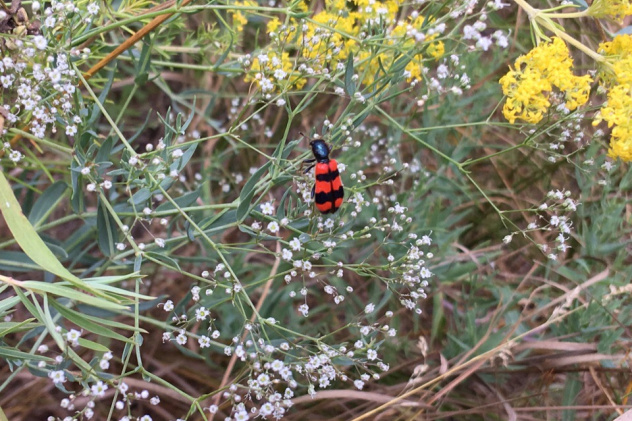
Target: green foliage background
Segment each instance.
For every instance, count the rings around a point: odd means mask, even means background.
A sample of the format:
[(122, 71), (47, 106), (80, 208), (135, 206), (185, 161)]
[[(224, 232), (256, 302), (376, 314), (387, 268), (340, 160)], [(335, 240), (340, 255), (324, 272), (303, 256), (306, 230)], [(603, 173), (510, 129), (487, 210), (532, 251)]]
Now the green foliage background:
[[(630, 371), (630, 169), (606, 158), (607, 141), (589, 122), (602, 100), (596, 86), (587, 108), (563, 116), (553, 111), (538, 125), (509, 125), (499, 111), (503, 100), (498, 81), (516, 57), (532, 49), (531, 30), (514, 6), (486, 13), (488, 29), (505, 31), (510, 37), (510, 48), (471, 49), (461, 35), (462, 26), (480, 18), (480, 11), (455, 20), (447, 17), (461, 2), (402, 3), (400, 13), (419, 9), (429, 26), (447, 21), (447, 32), (407, 50), (405, 43), (388, 46), (381, 34), (369, 50), (372, 58), (396, 51), (370, 84), (360, 53), (348, 54), (331, 79), (318, 74), (300, 86), (290, 83), (265, 97), (247, 64), (272, 45), (266, 25), (271, 19), (307, 19), (325, 8), (320, 2), (283, 4), (172, 2), (163, 8), (145, 1), (115, 1), (101, 6), (92, 24), (70, 15), (50, 51), (90, 48), (88, 54), (72, 56), (77, 88), (71, 100), (81, 120), (76, 136), (64, 135), (69, 123), (60, 116), (43, 139), (28, 131), (33, 115), (23, 112), (15, 125), (3, 118), (5, 150), (0, 177), (0, 207), (4, 223), (0, 228), (0, 356), (6, 362), (0, 370), (0, 407), (10, 420), (71, 416), (88, 419), (78, 397), (77, 413), (59, 406), (60, 400), (101, 380), (110, 385), (112, 394), (96, 399), (95, 419), (117, 419), (115, 385), (124, 380), (161, 398), (159, 406), (137, 398), (132, 417), (150, 414), (155, 419), (212, 419), (208, 406), (220, 403), (218, 417), (235, 416), (234, 404), (221, 404), (218, 397), (232, 384), (243, 384), (252, 374), (251, 363), (232, 362), (222, 349), (235, 337), (264, 337), (277, 348), (284, 341), (300, 344), (287, 361), (326, 347), (353, 346), (363, 325), (379, 326), (363, 339), (365, 348), (375, 346), (391, 369), (359, 389), (337, 377), (332, 393), (314, 401), (305, 397), (309, 382), (302, 383), (286, 419), (376, 419), (378, 413), (390, 419), (612, 419), (629, 407)], [(333, 157), (345, 166), (346, 203), (335, 217), (336, 228), (324, 229), (299, 190), (311, 188), (312, 176), (303, 174), (301, 162), (311, 155), (301, 132), (322, 136), (334, 146)], [(412, 244), (408, 233), (432, 236), (424, 263), (433, 273), (418, 315), (402, 306), (404, 269), (385, 260), (387, 255), (405, 256)], [(313, 265), (338, 292), (353, 287), (336, 306), (320, 284), (283, 282), (293, 268), (279, 256), (295, 236), (305, 245), (300, 259), (313, 259)], [(431, 74), (452, 53), (460, 58), (454, 71), (468, 74), (471, 84), (461, 95), (425, 90)], [(557, 212), (571, 221), (570, 249), (551, 260), (540, 246), (555, 247), (558, 233), (547, 221)], [(600, 41), (591, 19), (566, 24), (567, 32), (590, 46)], [(402, 72), (419, 52), (430, 71), (415, 89)], [(169, 17), (115, 58), (107, 55), (159, 15)], [(16, 54), (12, 42), (32, 36), (14, 29), (28, 26), (14, 17), (4, 34), (3, 55)], [(584, 133), (584, 139), (558, 152), (549, 148), (565, 129)], [(338, 358), (339, 372), (359, 375), (372, 362)], [(401, 203), (409, 220), (403, 232), (393, 229), (390, 207)], [(578, 208), (570, 213), (547, 193), (568, 191)], [(209, 348), (200, 348), (194, 341), (207, 329), (223, 333)], [(308, 286), (309, 318), (301, 316), (291, 291), (298, 295)], [(352, 200), (359, 193), (378, 202), (355, 212)], [(431, 57), (427, 52), (439, 40), (445, 45), (445, 56)], [(53, 385), (49, 373), (64, 369), (68, 382)], [(201, 305), (212, 313), (201, 325), (192, 324)], [(77, 348), (64, 335), (72, 328), (83, 331)], [(98, 366), (107, 351), (115, 354), (110, 372)], [(15, 103), (16, 95), (8, 87), (2, 91), (2, 105)], [(110, 179), (116, 184), (89, 192), (86, 185)], [(172, 340), (183, 327), (191, 339), (185, 345)], [(287, 220), (279, 234), (267, 229), (269, 222)], [(18, 163), (8, 157), (11, 147), (25, 155)], [(274, 215), (263, 214), (261, 204), (274, 202)], [(37, 350), (43, 344), (54, 350), (61, 360)], [(103, 58), (106, 67), (92, 75), (91, 68)], [(387, 323), (398, 335), (389, 338), (381, 329)], [(194, 300), (194, 285), (202, 287), (202, 299)], [(619, 27), (608, 21), (600, 24), (613, 33)], [(575, 67), (591, 68), (578, 54)], [(34, 2), (21, 2), (32, 18)], [(164, 312), (167, 299), (174, 301), (174, 312)], [(369, 302), (376, 306), (376, 314), (364, 314)], [(344, 276), (336, 275), (338, 261), (344, 262)], [(334, 236), (339, 243), (331, 248), (323, 244)], [(234, 292), (235, 278), (244, 290)], [(163, 331), (174, 335), (165, 344)], [(166, 239), (163, 248), (153, 238)]]

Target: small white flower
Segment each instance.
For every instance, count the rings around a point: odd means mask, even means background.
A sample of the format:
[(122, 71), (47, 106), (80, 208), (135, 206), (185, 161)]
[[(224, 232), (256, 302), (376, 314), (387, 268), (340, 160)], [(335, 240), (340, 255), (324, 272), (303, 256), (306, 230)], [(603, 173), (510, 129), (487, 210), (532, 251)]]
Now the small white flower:
[(50, 371), (48, 375), (51, 380), (56, 384), (60, 383), (64, 383), (66, 380), (65, 374), (63, 370), (60, 370), (56, 371)]
[(261, 212), (265, 215), (272, 215), (274, 212), (274, 207), (272, 203), (273, 202), (266, 202), (261, 205)]
[(77, 132), (77, 126), (75, 125), (68, 125), (65, 131), (66, 135), (70, 136), (74, 136)]
[(74, 329), (72, 329), (66, 333), (66, 338), (68, 342), (77, 342), (81, 335), (81, 332)]
[(196, 310), (196, 320), (198, 321), (202, 321), (206, 319), (209, 315), (209, 311), (204, 307), (201, 307)]
[(293, 251), (300, 251), (301, 249), (301, 243), (299, 239), (297, 238), (293, 238), (289, 243), (289, 244)]
[(98, 14), (98, 13), (100, 9), (98, 3), (94, 2), (96, 3), (92, 3), (87, 6), (87, 10), (90, 14), (94, 15)]
[(267, 228), (270, 232), (274, 233), (278, 233), (280, 228), (278, 222), (274, 221), (273, 221), (268, 224)]
[(12, 150), (9, 155), (9, 159), (14, 162), (16, 163), (20, 161), (22, 158), (22, 153), (16, 150)]
[(38, 35), (33, 38), (33, 42), (36, 48), (40, 50), (42, 50), (46, 49), (47, 45), (47, 41), (46, 38), (40, 35)]
[(200, 336), (202, 337), (198, 338), (198, 341), (200, 348), (205, 348), (210, 347), (210, 342), (211, 344), (210, 338), (206, 336)]
[(283, 260), (290, 261), (292, 260), (293, 254), (290, 250), (284, 248), (282, 251), (282, 256)]
[(99, 380), (96, 384), (91, 387), (91, 394), (94, 396), (99, 397), (103, 397), (105, 394), (105, 392), (108, 388), (107, 384), (106, 384)]

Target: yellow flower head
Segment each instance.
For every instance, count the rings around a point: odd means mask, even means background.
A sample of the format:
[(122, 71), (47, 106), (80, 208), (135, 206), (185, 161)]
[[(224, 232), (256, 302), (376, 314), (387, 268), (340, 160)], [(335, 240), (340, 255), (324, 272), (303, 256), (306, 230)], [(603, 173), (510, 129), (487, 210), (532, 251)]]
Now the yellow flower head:
[[(283, 31), (283, 43), (272, 43), (270, 48), (275, 48), (278, 56), (283, 49), (283, 66), (270, 66), (279, 59), (271, 56), (267, 48), (253, 59), (246, 80), (256, 83), (263, 92), (284, 89), (289, 83), (281, 78), (290, 75), (304, 84), (309, 75), (327, 74), (333, 71), (338, 72), (345, 68), (348, 57), (354, 56), (354, 72), (361, 77), (358, 83), (367, 86), (384, 78), (390, 67), (402, 57), (413, 57), (404, 70), (409, 84), (421, 81), (425, 60), (439, 59), (445, 55), (445, 44), (437, 39), (443, 31), (430, 31), (434, 26), (434, 20), (429, 21), (413, 9), (407, 16), (400, 16), (402, 0), (325, 0), (325, 7), (305, 20), (289, 16), (284, 23), (295, 30)], [(267, 33), (276, 37), (283, 23), (276, 18), (267, 22)], [(367, 34), (382, 35), (382, 43), (364, 41)], [(295, 9), (306, 4), (305, 0), (293, 0), (290, 5)], [(236, 23), (241, 16), (233, 12)], [(289, 51), (293, 58), (285, 58)], [(291, 82), (291, 86), (298, 86), (298, 82)]]
[(555, 87), (564, 95), (565, 105), (569, 110), (573, 110), (587, 102), (592, 80), (590, 76), (577, 76), (573, 74), (572, 69), (573, 62), (569, 55), (568, 47), (560, 38), (553, 38), (551, 42), (541, 44), (525, 55), (518, 58), (513, 68), (499, 80), (507, 100), (503, 108), (503, 114), (513, 124), (517, 118), (533, 124), (540, 121), (551, 105), (551, 93)]
[(267, 33), (269, 34), (275, 32), (281, 25), (281, 23), (278, 17), (276, 17), (272, 19), (267, 23)]
[[(232, 16), (233, 22), (234, 27), (237, 32), (242, 32), (244, 27), (248, 22), (246, 15), (247, 12), (240, 10), (229, 10), (228, 13)], [(243, 1), (238, 1), (233, 4), (236, 6), (243, 6), (256, 7), (257, 5), (256, 1), (252, 0), (245, 0)]]
[(607, 103), (603, 106), (595, 122), (597, 124), (602, 120), (606, 121), (609, 127), (613, 127), (611, 135), (611, 140), (608, 155), (613, 158), (620, 158), (625, 161), (632, 161), (632, 122), (630, 118), (632, 114), (632, 86), (628, 85), (617, 85), (609, 90)]
[(611, 68), (605, 68), (601, 75), (602, 79), (606, 85), (625, 84), (632, 84), (632, 36), (625, 34), (616, 36), (611, 42), (600, 43), (599, 52), (607, 58)]
[(594, 0), (588, 10), (589, 15), (597, 18), (608, 17), (620, 21), (625, 17), (632, 14), (632, 5), (630, 0)]

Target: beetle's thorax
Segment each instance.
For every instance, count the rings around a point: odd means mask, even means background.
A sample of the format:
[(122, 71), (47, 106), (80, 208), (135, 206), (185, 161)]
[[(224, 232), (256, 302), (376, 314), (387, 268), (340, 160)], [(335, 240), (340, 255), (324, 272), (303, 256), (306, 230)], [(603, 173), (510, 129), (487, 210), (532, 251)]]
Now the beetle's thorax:
[(321, 163), (325, 163), (329, 162), (329, 148), (324, 140), (317, 139), (310, 142), (313, 154), (317, 161)]

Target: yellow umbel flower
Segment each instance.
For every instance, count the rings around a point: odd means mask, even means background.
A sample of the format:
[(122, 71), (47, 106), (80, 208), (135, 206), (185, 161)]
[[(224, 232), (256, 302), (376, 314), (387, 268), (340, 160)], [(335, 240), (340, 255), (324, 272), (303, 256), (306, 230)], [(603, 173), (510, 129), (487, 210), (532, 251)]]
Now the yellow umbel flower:
[[(243, 31), (244, 26), (248, 23), (248, 19), (245, 12), (236, 8), (235, 10), (229, 10), (228, 14), (232, 16), (233, 22), (235, 29), (238, 33)], [(238, 1), (233, 4), (236, 6), (256, 7), (257, 3), (253, 0), (245, 0), (243, 1)]]
[(542, 44), (532, 50), (528, 54), (521, 56), (516, 60), (513, 68), (499, 80), (507, 100), (503, 108), (503, 115), (513, 124), (517, 118), (533, 124), (540, 121), (551, 105), (551, 95), (554, 87), (563, 94), (566, 108), (573, 110), (587, 102), (592, 79), (589, 75), (577, 76), (573, 74), (572, 69), (573, 61), (570, 57), (566, 44), (560, 38), (553, 38), (551, 42)]
[(632, 161), (632, 123), (630, 117), (632, 114), (632, 87), (624, 85), (617, 85), (609, 91), (607, 104), (600, 110), (600, 117), (607, 122), (609, 127), (613, 127), (611, 135), (611, 140), (608, 155), (613, 158), (619, 158), (628, 162)]
[[(425, 61), (438, 60), (445, 55), (445, 44), (438, 38), (445, 29), (445, 24), (435, 25), (433, 20), (426, 22), (426, 18), (413, 11), (405, 19), (399, 19), (401, 0), (325, 0), (324, 9), (317, 12), (309, 19), (300, 20), (294, 17), (287, 18), (284, 25), (277, 17), (267, 23), (267, 32), (274, 42), (252, 60), (245, 80), (255, 82), (264, 93), (276, 92), (290, 86), (301, 87), (311, 75), (318, 76), (327, 75), (344, 70), (349, 57), (354, 56), (354, 73), (358, 75), (358, 85), (368, 86), (385, 77), (385, 72), (402, 57), (412, 57), (404, 71), (408, 82), (416, 84), (421, 81)], [(367, 33), (375, 35), (381, 33), (383, 37), (380, 44), (377, 36), (366, 41)], [(234, 14), (232, 19), (239, 24), (242, 16), (230, 11)], [(269, 50), (277, 49), (275, 56), (271, 56)], [(286, 76), (290, 76), (291, 83), (287, 84)], [(306, 3), (302, 2), (293, 4), (301, 5)], [(288, 53), (293, 55), (291, 60)], [(350, 8), (349, 3), (355, 6)]]
[(601, 43), (599, 47), (599, 53), (605, 56), (610, 64), (610, 68), (605, 68), (601, 75), (602, 79), (606, 85), (625, 84), (632, 85), (632, 36), (624, 34), (616, 36), (611, 42)]
[(607, 101), (595, 118), (593, 125), (597, 125), (604, 120), (612, 130), (608, 155), (613, 158), (619, 158), (625, 161), (632, 161), (632, 122), (630, 117), (632, 113), (632, 35), (618, 35), (611, 41), (600, 44), (598, 52), (606, 58), (610, 66), (603, 68), (601, 74), (602, 84), (607, 90)]
[(588, 10), (588, 15), (598, 18), (607, 17), (621, 21), (625, 16), (632, 15), (632, 5), (630, 0), (594, 0)]

